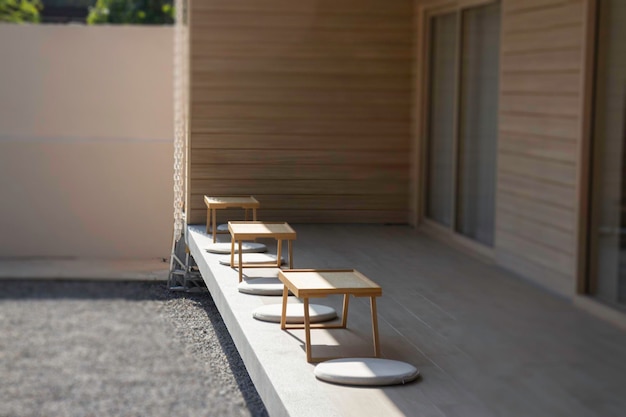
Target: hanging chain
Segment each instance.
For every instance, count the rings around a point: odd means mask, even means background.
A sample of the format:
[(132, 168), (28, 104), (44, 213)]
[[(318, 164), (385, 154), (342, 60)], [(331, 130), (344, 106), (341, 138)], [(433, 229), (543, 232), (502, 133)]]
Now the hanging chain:
[(174, 210), (174, 237), (177, 242), (180, 238), (185, 224), (183, 213), (184, 205), (184, 170), (185, 146), (187, 130), (187, 26), (184, 20), (184, 14), (185, 0), (178, 0), (175, 8), (176, 18), (174, 29), (174, 178), (174, 200), (173, 204)]

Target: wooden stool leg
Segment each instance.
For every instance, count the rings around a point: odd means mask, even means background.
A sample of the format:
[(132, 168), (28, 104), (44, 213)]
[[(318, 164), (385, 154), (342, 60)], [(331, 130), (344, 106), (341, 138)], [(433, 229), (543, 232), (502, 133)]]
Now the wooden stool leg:
[(243, 266), (242, 257), (242, 241), (240, 240), (238, 241), (239, 247), (238, 259), (239, 279), (240, 284), (242, 281), (242, 270)]
[(342, 313), (342, 321), (341, 326), (342, 328), (346, 328), (347, 324), (347, 320), (349, 303), (349, 294), (344, 294), (343, 306)]
[(303, 298), (304, 306), (303, 304), (304, 312), (304, 316), (305, 338), (305, 345), (306, 357), (308, 363), (312, 362), (312, 352), (310, 330), (309, 302), (309, 298)]
[(289, 269), (293, 269), (293, 251), (292, 240), (288, 240), (288, 247), (289, 265)]
[(370, 299), (371, 301), (372, 328), (373, 332), (374, 352), (376, 357), (380, 357), (380, 349), (378, 329), (377, 312), (376, 303), (376, 299), (373, 295)]
[(287, 309), (288, 295), (289, 291), (286, 285), (283, 287), (282, 302), (281, 324), (281, 329), (284, 330), (286, 329), (286, 313)]
[(281, 267), (282, 251), (282, 241), (281, 239), (277, 239), (277, 267), (279, 268)]
[(253, 210), (253, 221), (257, 221), (257, 212), (256, 208), (251, 209)]
[(209, 208), (207, 208), (207, 212), (206, 227), (206, 233), (208, 234), (210, 233), (211, 217), (211, 209)]
[(217, 233), (216, 211), (214, 208), (212, 211), (212, 229), (213, 239), (213, 243), (216, 243), (216, 239)]
[(235, 241), (234, 237), (231, 237), (231, 257), (230, 262), (231, 268), (234, 268), (235, 264), (234, 263), (235, 245)]

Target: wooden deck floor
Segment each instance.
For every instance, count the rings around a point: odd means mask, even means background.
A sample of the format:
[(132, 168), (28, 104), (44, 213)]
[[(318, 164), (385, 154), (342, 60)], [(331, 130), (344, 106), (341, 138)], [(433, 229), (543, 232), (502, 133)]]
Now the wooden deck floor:
[[(281, 332), (278, 325), (256, 321), (250, 314), (259, 305), (281, 302), (279, 297), (256, 297), (236, 292), (237, 272), (218, 264), (217, 257), (203, 250), (209, 242), (201, 226), (190, 226), (188, 235), (191, 251), (220, 310), (256, 386), (272, 416), (425, 416), (486, 416), (544, 416), (591, 417), (623, 416), (626, 409), (626, 332), (586, 313), (570, 303), (504, 271), (420, 234), (409, 227), (391, 226), (323, 225), (292, 225), (298, 234), (294, 248), (295, 268), (356, 268), (383, 287), (383, 295), (378, 302), (378, 308), (383, 357), (411, 362), (420, 369), (421, 377), (416, 383), (386, 388), (360, 388), (332, 385), (314, 379), (312, 365), (305, 363), (301, 330)], [(316, 355), (336, 354), (367, 355), (371, 349), (369, 306), (366, 299), (355, 299), (352, 303), (347, 330), (313, 330), (313, 343)], [(316, 301), (340, 308), (340, 298)], [(256, 274), (268, 274), (272, 271), (246, 270)]]

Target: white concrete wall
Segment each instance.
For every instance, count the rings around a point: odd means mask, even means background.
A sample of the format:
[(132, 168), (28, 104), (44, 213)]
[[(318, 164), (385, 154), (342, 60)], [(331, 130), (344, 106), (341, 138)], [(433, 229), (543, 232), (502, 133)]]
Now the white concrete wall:
[(173, 51), (173, 27), (54, 25), (18, 25), (0, 24), (0, 257), (60, 257), (145, 259), (169, 257), (172, 223)]

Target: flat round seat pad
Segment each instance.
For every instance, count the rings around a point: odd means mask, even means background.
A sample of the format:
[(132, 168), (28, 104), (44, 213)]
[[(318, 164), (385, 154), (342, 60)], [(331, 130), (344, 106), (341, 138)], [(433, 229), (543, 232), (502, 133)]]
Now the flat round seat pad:
[[(260, 264), (271, 263), (276, 264), (277, 259), (275, 254), (271, 254), (261, 253), (245, 253), (245, 250), (242, 254), (242, 260), (244, 264)], [(220, 257), (219, 262), (222, 265), (230, 266), (231, 262), (231, 256), (226, 256)], [(239, 256), (235, 257), (235, 262), (238, 263), (238, 257)], [(282, 259), (280, 264), (284, 264), (284, 259)]]
[[(253, 317), (258, 320), (271, 322), (280, 323), (282, 312), (282, 304), (269, 304), (257, 308), (253, 312)], [(335, 309), (328, 306), (316, 304), (309, 304), (309, 317), (311, 323), (317, 323), (332, 320), (336, 318), (337, 314)], [(299, 303), (287, 303), (286, 322), (292, 324), (299, 324), (304, 323), (304, 305)]]
[[(224, 232), (223, 233), (229, 233), (228, 224), (218, 224), (217, 229), (218, 233)], [(212, 232), (212, 227), (209, 227), (209, 231)]]
[(263, 295), (282, 296), (284, 285), (278, 278), (269, 277), (267, 278), (255, 278), (245, 279), (240, 283), (238, 285), (238, 291), (242, 293), (257, 295)]
[(401, 384), (413, 381), (419, 376), (419, 370), (409, 363), (393, 360), (377, 358), (343, 358), (322, 362), (317, 365), (314, 370), (314, 375), (319, 379), (324, 381), (338, 384), (368, 386), (377, 386)]
[[(231, 242), (218, 242), (209, 244), (205, 249), (210, 253), (223, 254), (231, 254)], [(254, 242), (242, 242), (242, 253), (261, 253), (267, 251), (267, 247), (265, 244)], [(237, 253), (239, 249), (239, 245), (235, 243), (235, 252)]]

